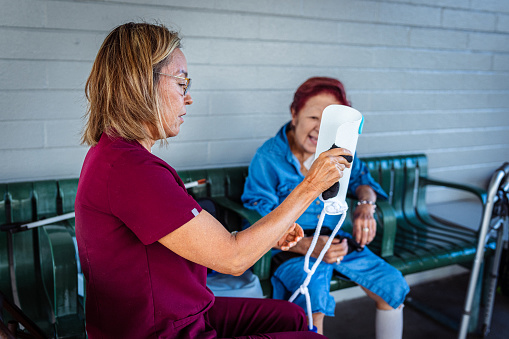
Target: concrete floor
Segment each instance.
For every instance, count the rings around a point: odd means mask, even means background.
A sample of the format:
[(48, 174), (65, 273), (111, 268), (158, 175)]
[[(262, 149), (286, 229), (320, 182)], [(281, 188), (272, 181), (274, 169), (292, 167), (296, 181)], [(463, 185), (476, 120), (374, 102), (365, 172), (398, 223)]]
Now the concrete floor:
[[(324, 334), (331, 339), (344, 339), (348, 338), (361, 339), (375, 339), (375, 306), (373, 301), (365, 296), (353, 299), (336, 303), (336, 317), (326, 317), (324, 324)], [(408, 296), (426, 304), (456, 321), (459, 326), (469, 279), (469, 271), (454, 276), (411, 286), (411, 291)], [(407, 305), (404, 310), (404, 325), (403, 338), (410, 339), (442, 339), (457, 338), (459, 332), (445, 326)], [(509, 339), (509, 297), (497, 292), (491, 325), (491, 330), (486, 338), (493, 339)], [(468, 335), (468, 339), (483, 338), (480, 335), (473, 333)]]

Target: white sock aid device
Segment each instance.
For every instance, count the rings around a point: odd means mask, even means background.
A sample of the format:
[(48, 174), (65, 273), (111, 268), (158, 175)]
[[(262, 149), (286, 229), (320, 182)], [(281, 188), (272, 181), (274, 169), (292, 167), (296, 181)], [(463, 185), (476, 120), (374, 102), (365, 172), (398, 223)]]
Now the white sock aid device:
[[(308, 274), (300, 287), (294, 292), (289, 301), (292, 303), (301, 292), (305, 296), (309, 330), (314, 331), (312, 315), (312, 310), (309, 292), (307, 287), (313, 274), (331, 245), (332, 241), (344, 222), (348, 208), (346, 201), (347, 191), (351, 172), (350, 168), (346, 168), (343, 172), (343, 176), (338, 183), (334, 185), (328, 190), (321, 194), (320, 199), (325, 203), (319, 219), (312, 242), (306, 254), (304, 264), (304, 271)], [(347, 149), (354, 155), (356, 148), (358, 136), (362, 132), (363, 118), (361, 113), (354, 109), (348, 106), (338, 105), (331, 105), (326, 107), (323, 111), (315, 158), (320, 154), (330, 149), (334, 146)], [(334, 215), (342, 215), (339, 221), (317, 259), (311, 268), (309, 268), (309, 258), (316, 245), (325, 216), (325, 214)], [(354, 161), (353, 157), (347, 160)]]
[(376, 335), (376, 339), (401, 339), (403, 332), (403, 309), (404, 305), (402, 305), (396, 309), (388, 310), (384, 310), (376, 309), (376, 319), (375, 323)]

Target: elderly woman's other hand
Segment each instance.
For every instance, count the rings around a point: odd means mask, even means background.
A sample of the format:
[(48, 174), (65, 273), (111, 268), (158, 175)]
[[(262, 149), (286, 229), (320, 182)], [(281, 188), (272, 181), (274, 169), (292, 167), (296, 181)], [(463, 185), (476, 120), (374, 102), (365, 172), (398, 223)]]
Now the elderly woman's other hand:
[[(348, 246), (347, 239), (340, 240), (334, 237), (329, 248), (325, 254), (322, 261), (330, 264), (339, 263), (348, 252)], [(322, 250), (325, 246), (330, 236), (320, 235), (317, 240), (316, 247), (310, 257), (318, 258)], [(309, 237), (309, 241), (312, 241), (312, 237)]]
[(376, 227), (377, 229), (376, 221), (374, 218), (374, 206), (367, 204), (363, 204), (356, 207), (353, 216), (353, 230), (352, 234), (356, 241), (363, 247), (371, 242), (374, 238), (376, 234)]
[(377, 198), (375, 191), (368, 185), (361, 185), (357, 187), (356, 192), (359, 202), (353, 214), (353, 227), (352, 234), (356, 241), (363, 247), (371, 242), (376, 235), (377, 226), (374, 217), (376, 207), (375, 203)]

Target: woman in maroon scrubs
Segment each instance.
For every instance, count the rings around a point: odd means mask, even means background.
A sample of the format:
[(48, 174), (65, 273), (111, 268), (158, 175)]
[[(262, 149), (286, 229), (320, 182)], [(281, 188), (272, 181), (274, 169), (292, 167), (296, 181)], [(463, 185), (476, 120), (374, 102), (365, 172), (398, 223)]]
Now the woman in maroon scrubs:
[(246, 230), (232, 235), (215, 219), (198, 205), (187, 192), (182, 181), (171, 166), (151, 153), (151, 148), (158, 139), (163, 141), (178, 134), (186, 113), (186, 106), (192, 104), (186, 59), (180, 48), (180, 37), (163, 26), (140, 23), (129, 23), (115, 28), (106, 38), (99, 51), (86, 85), (86, 93), (89, 103), (83, 142), (91, 146), (83, 164), (76, 200), (76, 231), (82, 268), (87, 281), (86, 316), (88, 338), (224, 338), (228, 337), (271, 338), (309, 338), (322, 336), (307, 330), (306, 318), (301, 308), (285, 301), (265, 299), (237, 298), (216, 298), (206, 286), (206, 267), (222, 273), (240, 275), (276, 244), (288, 250), (303, 236), (302, 229), (294, 222), (320, 193), (339, 180), (345, 167), (350, 165), (339, 155), (351, 153), (343, 149), (332, 150), (320, 156), (304, 180), (277, 209)]

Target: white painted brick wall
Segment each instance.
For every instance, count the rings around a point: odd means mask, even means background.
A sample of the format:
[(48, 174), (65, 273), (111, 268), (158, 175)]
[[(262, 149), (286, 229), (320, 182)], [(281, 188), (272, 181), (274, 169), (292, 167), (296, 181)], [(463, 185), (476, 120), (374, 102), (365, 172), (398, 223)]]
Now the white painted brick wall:
[[(193, 85), (191, 93), (194, 100), (178, 137), (171, 139), (168, 147), (155, 147), (154, 152), (178, 169), (246, 165), (258, 147), (289, 119), (289, 105), (296, 87), (310, 76), (326, 75), (337, 77), (344, 82), (350, 100), (366, 117), (365, 129), (358, 146), (360, 155), (426, 153), (429, 158), (429, 172), (433, 177), (485, 186), (493, 170), (509, 159), (509, 0), (312, 0), (115, 0), (93, 1), (49, 0), (0, 0), (0, 175), (1, 182), (78, 176), (87, 148), (79, 144), (85, 109), (84, 86), (96, 53), (106, 34), (117, 25), (129, 21), (161, 22), (181, 31)], [(460, 196), (441, 190), (434, 190), (431, 200), (438, 201)]]

